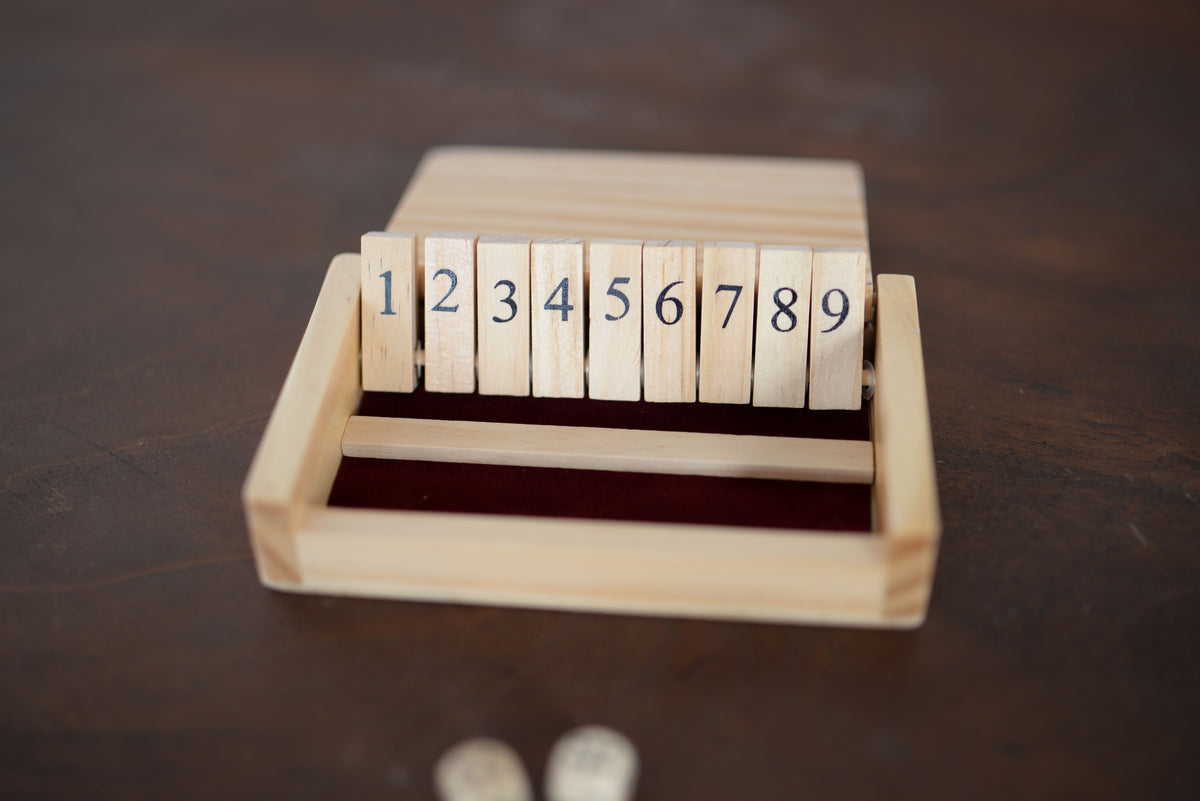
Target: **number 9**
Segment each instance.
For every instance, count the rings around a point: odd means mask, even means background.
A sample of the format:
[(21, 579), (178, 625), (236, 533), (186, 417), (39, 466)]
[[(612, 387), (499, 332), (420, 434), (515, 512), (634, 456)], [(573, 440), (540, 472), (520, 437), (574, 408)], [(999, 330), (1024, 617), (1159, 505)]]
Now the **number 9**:
[[(837, 317), (837, 322), (833, 324), (830, 328), (822, 330), (821, 333), (828, 333), (833, 331), (840, 327), (847, 318), (849, 311), (849, 300), (846, 294), (843, 290), (835, 288), (830, 290), (824, 294), (821, 303), (822, 312), (827, 316), (833, 318)], [(836, 312), (832, 311), (830, 307), (830, 297), (836, 293), (841, 297), (841, 308)]]

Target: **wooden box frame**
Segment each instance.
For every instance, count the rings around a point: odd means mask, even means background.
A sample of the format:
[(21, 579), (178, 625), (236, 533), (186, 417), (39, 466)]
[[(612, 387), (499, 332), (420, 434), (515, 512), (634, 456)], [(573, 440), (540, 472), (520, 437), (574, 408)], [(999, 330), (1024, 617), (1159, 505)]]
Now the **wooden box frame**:
[[(342, 435), (362, 396), (360, 369), (360, 256), (335, 256), (244, 485), (243, 500), (258, 572), (265, 586), (287, 591), (610, 612), (887, 627), (917, 627), (926, 614), (941, 532), (914, 283), (909, 276), (878, 276), (873, 283), (875, 392), (870, 404), (874, 461), (873, 532), (862, 534), (724, 526), (336, 508), (326, 505), (342, 456)], [(657, 227), (660, 238), (744, 240), (785, 244), (866, 244), (865, 206), (857, 166), (844, 162), (450, 148), (430, 152), (388, 227), (423, 234), (442, 230), (649, 238), (643, 229)], [(788, 214), (784, 224), (748, 225), (746, 231), (721, 220), (747, 217), (743, 207), (723, 218), (721, 205), (744, 203), (750, 192), (781, 175), (799, 188), (804, 202), (770, 187), (763, 191)], [(637, 193), (632, 177), (649, 182), (637, 196), (647, 204), (596, 224), (596, 203), (613, 203), (614, 192)], [(730, 197), (707, 208), (676, 204), (682, 186), (704, 194), (707, 179)], [(849, 207), (850, 226), (831, 227), (826, 212), (840, 197)], [(547, 191), (560, 199), (552, 221), (540, 217)], [(809, 179), (833, 176), (812, 198)], [(448, 192), (468, 193), (461, 210)], [(692, 210), (681, 230), (679, 208)]]

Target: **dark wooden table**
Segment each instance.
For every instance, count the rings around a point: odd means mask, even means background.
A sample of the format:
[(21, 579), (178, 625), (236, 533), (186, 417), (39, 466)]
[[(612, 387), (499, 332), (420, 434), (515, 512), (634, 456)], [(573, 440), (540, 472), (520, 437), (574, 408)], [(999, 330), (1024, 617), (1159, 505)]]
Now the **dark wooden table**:
[[(642, 799), (1184, 798), (1200, 793), (1194, 729), (1200, 718), (1200, 272), (1200, 18), (1184, 4), (1000, 3), (925, 7), (755, 4), (363, 4), (347, 0), (313, 11), (284, 4), (6, 4), (0, 12), (0, 790), (2, 798), (430, 798), (433, 760), (457, 739), (488, 733), (513, 743), (537, 777), (554, 737), (579, 722), (604, 722), (627, 732), (642, 750)], [(930, 617), (923, 629), (904, 633), (698, 622), (276, 595), (256, 582), (238, 491), (331, 257), (384, 223), (423, 150), (443, 142), (848, 157), (865, 164), (875, 269), (917, 276), (945, 531)]]

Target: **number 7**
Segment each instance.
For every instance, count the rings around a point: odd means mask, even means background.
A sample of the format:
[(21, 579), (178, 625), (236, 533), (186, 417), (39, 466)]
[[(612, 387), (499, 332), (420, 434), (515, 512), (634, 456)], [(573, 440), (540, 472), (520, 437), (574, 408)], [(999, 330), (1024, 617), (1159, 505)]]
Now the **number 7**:
[(714, 296), (723, 291), (730, 291), (734, 292), (734, 296), (721, 328), (724, 329), (727, 327), (737, 303), (743, 288), (743, 285), (734, 285), (722, 284), (717, 287)]

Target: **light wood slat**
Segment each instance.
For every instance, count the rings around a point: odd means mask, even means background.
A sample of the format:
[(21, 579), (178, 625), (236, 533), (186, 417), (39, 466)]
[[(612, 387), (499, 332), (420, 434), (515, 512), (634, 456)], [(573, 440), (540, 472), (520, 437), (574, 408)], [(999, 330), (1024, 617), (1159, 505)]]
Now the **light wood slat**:
[[(448, 146), (428, 151), (388, 223), (388, 231), (412, 231), (421, 236), (441, 230), (465, 230), (502, 234), (523, 233), (531, 236), (694, 241), (751, 241), (762, 244), (869, 247), (863, 178), (860, 166), (852, 161), (656, 153), (607, 152), (463, 146)], [(867, 318), (874, 299), (868, 254)]]
[(641, 397), (642, 310), (642, 242), (637, 240), (594, 240), (590, 245), (589, 260), (592, 277), (589, 300), (589, 331), (587, 380), (589, 397), (602, 400), (638, 401)]
[[(778, 244), (808, 240), (823, 244), (866, 245), (865, 205), (861, 169), (854, 162), (844, 161), (668, 154), (555, 151), (484, 147), (442, 147), (427, 153), (388, 226), (389, 231), (426, 219), (437, 228), (438, 221), (473, 216), (483, 232), (498, 233), (525, 229), (538, 236), (560, 235), (573, 230), (604, 238), (647, 238), (630, 233), (631, 228), (646, 226), (661, 238), (742, 241), (747, 239)], [(839, 242), (830, 238), (830, 226), (837, 226)], [(747, 237), (750, 228), (762, 230), (762, 236)], [(488, 221), (495, 217), (500, 225), (493, 230)], [(558, 231), (542, 230), (548, 226), (562, 226)], [(514, 229), (510, 222), (527, 222)]]
[(879, 298), (875, 357), (876, 389), (873, 401), (874, 438), (880, 473), (876, 494), (879, 529), (887, 536), (906, 539), (912, 538), (936, 541), (940, 532), (940, 518), (919, 322), (914, 281), (910, 276), (890, 275), (885, 277), (886, 293)]
[(538, 239), (531, 244), (531, 301), (532, 388), (534, 397), (555, 397), (582, 398), (584, 394), (584, 320), (586, 314), (583, 289), (584, 241), (580, 239)]
[(424, 276), (425, 354), (425, 390), (432, 392), (472, 393), (476, 386), (476, 339), (475, 268), (477, 234), (439, 233), (429, 235), (425, 241), (425, 258), (429, 267)]
[(812, 267), (812, 248), (805, 246), (784, 246), (764, 245), (760, 251), (758, 308), (754, 358), (753, 405), (761, 406), (800, 408), (805, 405)]
[(700, 320), (699, 395), (700, 402), (745, 404), (751, 401), (751, 370), (752, 366), (757, 247), (751, 243), (709, 242), (704, 247), (703, 283)]
[(358, 405), (362, 395), (359, 365), (361, 255), (344, 253), (334, 258), (327, 272), (320, 294), (243, 486), (242, 496), (260, 580), (271, 587), (293, 587), (302, 581), (295, 558), (293, 530), (301, 506), (326, 502), (341, 460), (340, 438), (346, 420)]
[(643, 397), (648, 402), (688, 403), (696, 401), (696, 304), (696, 243), (673, 241), (650, 241), (643, 245)]
[(341, 446), (345, 456), (638, 472), (870, 484), (874, 470), (871, 442), (580, 427), (352, 416), (346, 427)]
[(887, 547), (878, 537), (857, 534), (662, 523), (388, 511), (313, 507), (302, 519), (295, 537), (307, 591), (557, 609), (833, 624), (895, 625), (881, 609)]
[(372, 391), (411, 392), (416, 386), (417, 315), (416, 262), (416, 237), (411, 234), (372, 232), (361, 237), (362, 265), (362, 376), (364, 389)]
[(877, 528), (889, 545), (889, 565), (884, 612), (890, 618), (914, 626), (923, 622), (929, 603), (941, 530), (935, 463), (932, 444), (915, 284), (911, 276), (891, 275), (880, 276), (876, 321), (877, 327), (875, 358), (877, 384), (873, 401), (873, 435), (878, 471), (874, 489)]
[(479, 393), (485, 395), (529, 396), (530, 390), (530, 238), (487, 234), (480, 237), (477, 246), (478, 377)]
[(819, 247), (813, 249), (810, 327), (809, 409), (861, 409), (864, 333), (864, 297), (866, 278), (865, 252), (860, 248), (835, 248)]

